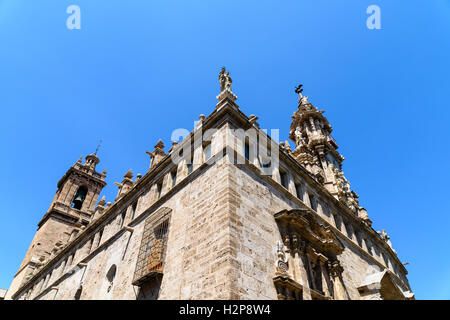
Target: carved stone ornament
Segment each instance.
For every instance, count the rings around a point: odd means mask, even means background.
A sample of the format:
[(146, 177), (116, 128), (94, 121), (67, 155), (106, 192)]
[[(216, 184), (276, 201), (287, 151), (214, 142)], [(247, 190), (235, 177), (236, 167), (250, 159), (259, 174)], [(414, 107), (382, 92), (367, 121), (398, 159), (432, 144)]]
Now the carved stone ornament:
[(280, 274), (287, 275), (288, 271), (288, 261), (286, 255), (284, 251), (284, 246), (282, 242), (278, 240), (277, 245), (277, 257), (276, 268), (277, 272), (275, 273)]
[(348, 206), (351, 210), (355, 212), (359, 206), (358, 196), (355, 192), (350, 189), (350, 184), (345, 177), (343, 172), (335, 167), (333, 167), (333, 173), (335, 177), (335, 182), (339, 200)]
[(340, 254), (344, 249), (343, 245), (334, 234), (329, 227), (319, 224), (310, 212), (305, 209), (294, 209), (290, 210), (283, 210), (274, 215), (276, 221), (280, 230), (286, 250), (300, 250), (305, 242), (323, 254), (332, 257)]

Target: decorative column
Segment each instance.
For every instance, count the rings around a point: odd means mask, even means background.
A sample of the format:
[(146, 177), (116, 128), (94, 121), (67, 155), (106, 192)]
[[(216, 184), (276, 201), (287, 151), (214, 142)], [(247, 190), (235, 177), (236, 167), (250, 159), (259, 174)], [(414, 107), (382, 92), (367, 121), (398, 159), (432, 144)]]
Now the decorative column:
[(324, 292), (325, 296), (329, 297), (331, 296), (328, 285), (329, 283), (329, 281), (327, 277), (328, 271), (327, 273), (326, 266), (327, 258), (324, 256), (320, 256), (319, 259), (320, 268), (322, 277), (322, 291)]
[(315, 251), (312, 247), (308, 246), (306, 249), (306, 253), (307, 267), (309, 278), (311, 280), (309, 283), (311, 289), (317, 289), (315, 283), (315, 278), (312, 269), (312, 265), (311, 261), (315, 259)]
[(330, 276), (332, 280), (333, 286), (333, 296), (335, 300), (349, 300), (349, 298), (345, 290), (344, 285), (342, 281), (342, 275), (343, 269), (338, 260), (335, 261), (331, 263), (328, 263), (328, 267), (330, 272)]

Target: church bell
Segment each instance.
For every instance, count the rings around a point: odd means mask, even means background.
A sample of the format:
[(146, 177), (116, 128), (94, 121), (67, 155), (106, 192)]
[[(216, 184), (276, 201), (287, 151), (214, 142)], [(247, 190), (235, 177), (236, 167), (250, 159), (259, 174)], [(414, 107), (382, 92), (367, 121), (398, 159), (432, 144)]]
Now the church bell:
[(82, 205), (83, 201), (84, 200), (80, 194), (79, 193), (75, 199), (74, 199), (73, 203), (75, 208), (80, 209)]

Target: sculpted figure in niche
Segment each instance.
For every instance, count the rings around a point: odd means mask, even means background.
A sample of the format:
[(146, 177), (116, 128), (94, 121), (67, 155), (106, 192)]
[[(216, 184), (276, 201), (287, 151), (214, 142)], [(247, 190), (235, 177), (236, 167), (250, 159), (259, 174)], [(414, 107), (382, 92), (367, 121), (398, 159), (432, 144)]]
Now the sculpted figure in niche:
[(298, 126), (295, 131), (294, 133), (295, 137), (295, 140), (297, 147), (303, 146), (305, 145), (305, 141), (303, 137), (302, 136), (301, 128), (302, 127)]
[(288, 248), (290, 247), (290, 239), (288, 234), (286, 234), (284, 235), (284, 239), (283, 241), (285, 246)]
[(297, 248), (298, 246), (298, 238), (297, 234), (293, 234), (293, 239), (292, 239), (293, 241), (292, 242), (293, 248)]

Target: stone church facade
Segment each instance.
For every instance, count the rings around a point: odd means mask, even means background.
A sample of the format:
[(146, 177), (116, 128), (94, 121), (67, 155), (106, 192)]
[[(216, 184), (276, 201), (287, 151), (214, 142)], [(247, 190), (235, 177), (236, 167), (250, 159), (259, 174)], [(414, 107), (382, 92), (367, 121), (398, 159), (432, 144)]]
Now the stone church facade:
[(386, 233), (375, 231), (365, 209), (359, 205), (358, 195), (352, 190), (342, 171), (343, 158), (338, 151), (338, 145), (331, 135), (332, 129), (326, 117), (303, 96), (301, 85), (295, 89), (299, 96), (298, 108), (293, 115), (289, 138), (296, 144), (293, 149), (287, 141), (279, 143), (260, 128), (255, 115), (247, 116), (239, 108), (231, 88), (231, 78), (224, 68), (219, 76), (221, 90), (215, 110), (207, 117), (201, 115), (193, 131), (166, 151), (161, 139), (150, 154), (150, 167), (147, 174), (135, 176), (130, 169), (118, 185), (117, 198), (111, 202), (98, 198), (105, 184), (106, 172), (96, 172), (99, 159), (96, 153), (86, 156), (84, 163), (81, 158), (71, 167), (57, 184), (58, 190), (47, 212), (39, 223), (37, 232), (7, 292), (6, 299), (281, 299), (300, 300), (415, 299), (406, 277), (407, 271), (394, 250)]

